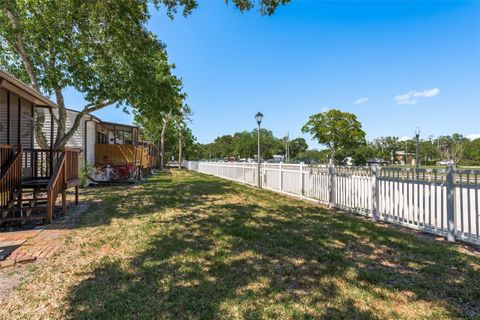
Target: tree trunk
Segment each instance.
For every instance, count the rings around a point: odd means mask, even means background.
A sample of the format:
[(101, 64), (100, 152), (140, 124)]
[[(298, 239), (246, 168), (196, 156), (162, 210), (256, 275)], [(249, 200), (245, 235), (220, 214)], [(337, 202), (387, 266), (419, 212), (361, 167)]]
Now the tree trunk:
[[(54, 148), (58, 149), (63, 147), (73, 135), (79, 127), (81, 123), (82, 118), (87, 114), (94, 111), (99, 110), (114, 103), (114, 101), (107, 101), (100, 103), (93, 106), (89, 105), (85, 106), (83, 110), (77, 114), (71, 128), (66, 133), (64, 128), (64, 133), (61, 137), (57, 136)], [(65, 113), (65, 120), (66, 122), (66, 110), (63, 105), (63, 110)], [(65, 127), (65, 122), (63, 124)], [(60, 109), (59, 113), (60, 114)]]
[(55, 119), (53, 112), (51, 114), (54, 118), (57, 124), (56, 137), (54, 145), (55, 148), (60, 148), (64, 146), (65, 145), (59, 145), (59, 141), (65, 136), (66, 126), (67, 115), (63, 94), (61, 89), (57, 88), (55, 90), (55, 94), (58, 107), (58, 119)]
[(29, 77), (32, 87), (36, 90), (40, 92), (40, 89), (35, 71), (31, 62), (31, 61), (26, 52), (25, 47), (23, 40), (21, 31), (18, 20), (11, 2), (9, 1), (5, 1), (3, 6), (10, 21), (12, 29), (14, 30), (15, 36), (15, 41), (14, 46), (21, 58), (22, 62)]
[(181, 169), (182, 167), (182, 129), (181, 124), (179, 124), (178, 129), (178, 135), (179, 149), (178, 162), (179, 160), (178, 168)]
[[(11, 44), (15, 49), (18, 53), (22, 61), (22, 63), (26, 71), (31, 83), (31, 86), (36, 90), (40, 92), (40, 87), (38, 82), (36, 73), (32, 63), (29, 57), (26, 52), (18, 19), (14, 11), (13, 4), (9, 1), (5, 1), (3, 7), (10, 22), (11, 26), (14, 31), (15, 35), (15, 42)], [(35, 137), (38, 144), (41, 148), (45, 149), (49, 148), (46, 138), (42, 131), (45, 118), (44, 113), (34, 108), (34, 123)]]
[(37, 143), (41, 149), (49, 149), (50, 147), (48, 143), (47, 144), (47, 139), (44, 132), (43, 131), (43, 126), (45, 119), (45, 115), (43, 111), (44, 110), (39, 110), (36, 108), (33, 109), (34, 115), (34, 124), (35, 138)]
[(165, 133), (168, 121), (166, 118), (164, 118), (161, 132), (160, 147), (160, 168), (161, 172), (163, 170), (164, 160), (164, 151), (165, 137)]
[(335, 164), (335, 160), (336, 152), (335, 147), (332, 147), (331, 150), (331, 157), (330, 162), (333, 164)]

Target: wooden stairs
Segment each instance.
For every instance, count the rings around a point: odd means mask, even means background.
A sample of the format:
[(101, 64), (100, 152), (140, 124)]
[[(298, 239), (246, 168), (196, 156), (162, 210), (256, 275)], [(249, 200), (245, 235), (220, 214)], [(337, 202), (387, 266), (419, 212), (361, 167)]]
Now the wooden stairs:
[[(20, 147), (17, 152), (12, 155), (8, 165), (3, 166), (0, 178), (0, 226), (14, 224), (22, 224), (27, 221), (34, 223), (50, 223), (54, 217), (55, 204), (59, 195), (61, 194), (62, 209), (61, 212), (66, 214), (66, 190), (71, 187), (75, 187), (75, 203), (78, 204), (78, 188), (80, 181), (78, 174), (78, 150), (63, 149), (56, 162), (50, 161), (54, 170), (44, 170), (50, 173), (50, 177), (35, 174), (31, 177), (26, 178), (22, 176), (25, 163), (29, 163), (37, 160), (30, 157), (22, 157), (22, 148)], [(53, 152), (50, 156), (53, 158)]]

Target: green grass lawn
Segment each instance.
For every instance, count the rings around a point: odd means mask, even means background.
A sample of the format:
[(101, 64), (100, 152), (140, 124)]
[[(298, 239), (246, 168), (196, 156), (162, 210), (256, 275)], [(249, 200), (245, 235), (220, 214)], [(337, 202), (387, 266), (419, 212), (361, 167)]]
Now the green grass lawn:
[(61, 253), (46, 262), (36, 264), (20, 287), (1, 305), (0, 317), (25, 319), (33, 317), (83, 319), (360, 319), (383, 319), (388, 318), (411, 319), (474, 318), (480, 316), (480, 256), (461, 247), (372, 222), (340, 212), (336, 212), (311, 204), (204, 175), (182, 171), (152, 177), (149, 182), (133, 186), (98, 187), (83, 191), (83, 200), (93, 202), (88, 211), (77, 223)]

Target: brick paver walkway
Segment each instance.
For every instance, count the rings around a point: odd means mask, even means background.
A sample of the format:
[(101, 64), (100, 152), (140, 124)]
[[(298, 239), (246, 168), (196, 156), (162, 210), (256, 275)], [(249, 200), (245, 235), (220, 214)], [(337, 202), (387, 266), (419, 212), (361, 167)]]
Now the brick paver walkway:
[(52, 255), (63, 245), (65, 235), (69, 230), (58, 226), (53, 226), (51, 227), (44, 227), (26, 231), (6, 232), (0, 233), (0, 247), (18, 246), (0, 265), (11, 265), (15, 263), (29, 262), (50, 257)]

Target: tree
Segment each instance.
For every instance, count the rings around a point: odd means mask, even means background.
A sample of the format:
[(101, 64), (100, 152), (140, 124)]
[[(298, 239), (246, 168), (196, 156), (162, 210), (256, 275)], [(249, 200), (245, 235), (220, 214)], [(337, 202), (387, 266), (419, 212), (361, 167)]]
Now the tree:
[(360, 146), (365, 145), (365, 133), (362, 129), (361, 123), (359, 122), (354, 114), (340, 111), (341, 110), (331, 109), (331, 110), (312, 115), (302, 129), (302, 132), (306, 133), (310, 133), (313, 137), (317, 139), (319, 143), (326, 145), (331, 151), (330, 159), (334, 162), (337, 151), (341, 149), (351, 151)]
[(297, 138), (295, 139), (294, 139), (289, 142), (289, 146), (290, 156), (291, 158), (295, 158), (298, 154), (305, 152), (308, 148), (308, 144), (306, 142), (304, 138)]
[[(0, 65), (18, 78), (31, 83), (32, 87), (49, 95), (54, 95), (58, 106), (58, 118), (50, 113), (57, 125), (55, 148), (61, 148), (77, 129), (83, 116), (88, 113), (113, 105), (118, 107), (130, 105), (135, 108), (148, 104), (163, 105), (157, 101), (159, 88), (173, 84), (169, 72), (159, 76), (159, 71), (170, 70), (164, 46), (155, 36), (146, 29), (146, 24), (150, 16), (148, 10), (151, 4), (157, 9), (161, 6), (165, 6), (169, 17), (173, 18), (178, 8), (182, 8), (185, 16), (198, 6), (196, 0), (121, 0), (87, 1), (72, 0), (28, 1), (0, 0)], [(83, 94), (87, 102), (76, 118), (70, 130), (66, 131), (66, 111), (63, 92), (66, 87), (73, 87)], [(276, 8), (290, 0), (260, 0), (260, 13), (268, 15), (273, 14)], [(44, 120), (44, 114), (39, 112), (35, 116), (36, 138), (41, 148), (47, 148), (46, 139), (41, 130)], [(235, 6), (244, 11), (252, 9), (255, 2), (251, 0), (232, 0)]]
[[(174, 83), (168, 78), (170, 69), (163, 44), (152, 34), (144, 28), (149, 16), (146, 2), (128, 1), (81, 1), (73, 0), (51, 1), (23, 1), (3, 0), (0, 4), (0, 22), (4, 27), (0, 31), (0, 64), (11, 73), (24, 80), (28, 79), (34, 89), (54, 95), (58, 106), (58, 117), (52, 115), (57, 126), (55, 148), (61, 148), (77, 129), (83, 116), (88, 113), (113, 105), (124, 108), (127, 104), (134, 107), (158, 99), (154, 88)], [(66, 87), (73, 87), (84, 94), (87, 103), (77, 116), (70, 130), (66, 131), (66, 111), (63, 92)], [(47, 147), (45, 138), (40, 130), (36, 130), (36, 138), (40, 146)], [(40, 112), (36, 117), (35, 125), (37, 129), (43, 125), (43, 118)]]
[(299, 153), (294, 159), (298, 161), (308, 162), (313, 161), (321, 162), (326, 163), (328, 159), (328, 151), (326, 150), (320, 150), (322, 151), (314, 150), (306, 150), (306, 151)]
[(478, 165), (480, 161), (480, 139), (476, 139), (474, 140), (465, 142), (464, 158), (464, 162), (465, 161), (469, 162), (465, 164), (470, 165)]
[(468, 141), (465, 137), (459, 134), (454, 134), (450, 136), (442, 136), (438, 137), (437, 141), (436, 141), (440, 154), (443, 159), (453, 160), (454, 163), (457, 163), (462, 160), (465, 148), (465, 143)]
[(177, 128), (178, 136), (178, 168), (181, 169), (182, 165), (182, 147), (183, 132), (186, 128), (186, 122), (190, 122), (191, 120), (191, 110), (188, 105), (184, 104), (181, 108), (180, 112), (178, 113), (176, 117), (173, 118), (175, 124)]

